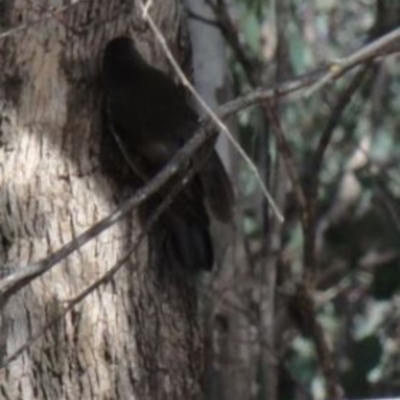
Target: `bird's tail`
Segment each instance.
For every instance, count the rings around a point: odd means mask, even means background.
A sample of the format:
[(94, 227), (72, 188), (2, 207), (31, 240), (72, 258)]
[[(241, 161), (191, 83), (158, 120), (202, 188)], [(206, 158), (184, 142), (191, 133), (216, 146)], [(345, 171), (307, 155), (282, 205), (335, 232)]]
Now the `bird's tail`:
[(149, 247), (151, 264), (155, 265), (158, 271), (162, 274), (170, 270), (179, 271), (185, 273), (195, 273), (201, 271), (211, 271), (214, 259), (212, 244), (208, 227), (187, 219), (178, 214), (167, 211), (160, 219), (153, 228), (149, 235)]

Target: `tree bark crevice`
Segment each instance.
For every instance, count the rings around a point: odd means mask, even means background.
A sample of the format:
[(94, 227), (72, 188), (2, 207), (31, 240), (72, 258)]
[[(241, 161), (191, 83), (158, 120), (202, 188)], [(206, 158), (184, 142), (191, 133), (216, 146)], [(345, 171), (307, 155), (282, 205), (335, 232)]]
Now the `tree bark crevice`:
[[(27, 264), (45, 257), (111, 212), (133, 189), (129, 184), (119, 185), (106, 173), (99, 157), (102, 136), (100, 71), (99, 67), (103, 49), (108, 40), (121, 34), (132, 34), (151, 62), (168, 71), (167, 60), (141, 19), (137, 2), (91, 0), (79, 2), (63, 12), (0, 40), (0, 69), (4, 72), (0, 78), (0, 232), (2, 275), (7, 274), (7, 266)], [(23, 353), (0, 372), (0, 399), (178, 399), (195, 399), (200, 397), (201, 353), (202, 346), (197, 322), (195, 287), (189, 281), (161, 288), (154, 272), (146, 266), (147, 250), (145, 242), (132, 257), (130, 263), (108, 282), (92, 293), (59, 323), (53, 325)], [(132, 215), (104, 232), (60, 264), (12, 297), (1, 309), (0, 340), (0, 354), (3, 360), (8, 357), (62, 311), (67, 304), (87, 286), (110, 269), (131, 246), (132, 240), (139, 232), (136, 217)], [(157, 0), (153, 6), (154, 17), (177, 53), (182, 50), (177, 45), (182, 20), (181, 5), (175, 0)], [(29, 0), (9, 1), (0, 17), (3, 27), (28, 23), (44, 16), (46, 10), (34, 11)], [(56, 9), (60, 6), (56, 0), (47, 2)]]

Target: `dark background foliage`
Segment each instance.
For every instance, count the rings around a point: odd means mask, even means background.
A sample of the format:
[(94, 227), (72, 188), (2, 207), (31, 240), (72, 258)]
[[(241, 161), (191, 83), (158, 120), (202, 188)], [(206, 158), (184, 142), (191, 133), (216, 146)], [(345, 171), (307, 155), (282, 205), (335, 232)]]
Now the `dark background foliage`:
[[(400, 69), (397, 55), (391, 55), (354, 70), (322, 89), (289, 102), (284, 99), (275, 104), (264, 104), (241, 112), (238, 116), (238, 136), (242, 145), (263, 173), (265, 180), (275, 197), (284, 192), (279, 205), (284, 211), (286, 220), (282, 228), (278, 226), (266, 204), (260, 206), (260, 191), (254, 176), (245, 165), (240, 164), (239, 172), (241, 227), (251, 271), (256, 276), (271, 255), (273, 236), (278, 235), (276, 295), (276, 343), (279, 362), (277, 399), (320, 397), (325, 393), (326, 376), (312, 325), (308, 326), (307, 316), (301, 314), (296, 289), (299, 284), (309, 288), (315, 301), (313, 311), (330, 347), (341, 385), (347, 398), (397, 395), (400, 390), (400, 178), (399, 155)], [(214, 14), (226, 41), (236, 97), (255, 86), (270, 86), (308, 72), (336, 59), (349, 55), (383, 34), (400, 26), (400, 7), (397, 2), (376, 0), (356, 0), (341, 2), (330, 0), (287, 0), (283, 1), (237, 0), (212, 2)], [(304, 226), (302, 206), (296, 193), (296, 185), (302, 190), (311, 209), (313, 219), (308, 228)], [(291, 162), (298, 177), (297, 184), (282, 170), (281, 159)], [(259, 399), (263, 398), (263, 390), (268, 384), (260, 373), (256, 387)], [(284, 136), (289, 153), (283, 151), (279, 143), (279, 129)], [(320, 152), (322, 137), (327, 140), (326, 151)], [(224, 13), (228, 13), (233, 29), (229, 30)], [(278, 323), (281, 312), (286, 316), (282, 325)]]

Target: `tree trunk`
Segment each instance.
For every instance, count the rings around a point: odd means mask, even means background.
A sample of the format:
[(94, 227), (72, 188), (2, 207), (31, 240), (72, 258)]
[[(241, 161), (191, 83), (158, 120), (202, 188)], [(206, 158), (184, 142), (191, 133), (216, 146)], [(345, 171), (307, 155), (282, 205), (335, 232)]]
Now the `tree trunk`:
[[(115, 209), (121, 201), (133, 192), (132, 187), (118, 185), (106, 174), (99, 156), (101, 144), (101, 94), (99, 68), (102, 51), (108, 40), (120, 34), (132, 34), (147, 60), (165, 70), (170, 68), (151, 31), (142, 19), (138, 1), (106, 0), (79, 0), (61, 10), (59, 0), (46, 1), (46, 7), (27, 0), (7, 0), (0, 5), (0, 29), (5, 32), (17, 26), (25, 27), (0, 37), (0, 182), (0, 253), (3, 277), (16, 268), (39, 260), (53, 252)], [(201, 393), (202, 347), (196, 319), (196, 298), (194, 284), (187, 282), (160, 288), (155, 276), (146, 264), (146, 248), (143, 244), (125, 268), (87, 297), (58, 323), (53, 325), (21, 354), (0, 370), (0, 399), (198, 399)], [(13, 296), (1, 307), (0, 356), (2, 363), (35, 335), (87, 286), (109, 270), (130, 247), (138, 232), (135, 216), (131, 215), (105, 232)], [(179, 60), (186, 60), (184, 29), (180, 2), (176, 0), (154, 0), (151, 13)]]
[[(213, 227), (214, 241), (217, 245), (217, 259), (219, 263), (205, 290), (206, 295), (204, 299), (204, 317), (207, 322), (206, 337), (207, 348), (206, 367), (206, 379), (207, 400), (245, 400), (251, 398), (251, 384), (253, 377), (255, 361), (254, 356), (254, 346), (250, 344), (249, 335), (249, 321), (239, 310), (231, 305), (242, 305), (240, 301), (241, 297), (237, 290), (237, 282), (244, 278), (242, 269), (245, 264), (241, 247), (236, 248), (232, 245), (235, 241), (232, 231), (232, 226), (214, 223)], [(231, 99), (233, 94), (230, 79), (224, 40), (219, 29), (203, 22), (199, 18), (215, 19), (215, 15), (207, 4), (207, 0), (187, 0), (188, 6), (193, 16), (190, 21), (190, 29), (193, 54), (194, 78), (197, 90), (213, 109)], [(237, 153), (232, 150), (229, 140), (226, 135), (220, 135), (217, 145), (219, 153), (231, 175), (231, 179), (238, 179), (241, 160)], [(233, 121), (229, 121), (228, 125), (231, 132), (236, 132), (236, 127)]]

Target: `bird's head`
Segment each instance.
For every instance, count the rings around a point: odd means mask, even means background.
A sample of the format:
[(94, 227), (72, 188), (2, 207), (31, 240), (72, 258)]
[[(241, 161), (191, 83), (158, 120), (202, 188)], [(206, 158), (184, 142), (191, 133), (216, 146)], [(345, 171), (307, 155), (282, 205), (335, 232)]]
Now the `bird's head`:
[(107, 43), (104, 54), (103, 61), (103, 68), (105, 75), (110, 74), (113, 76), (123, 75), (127, 73), (132, 74), (135, 69), (139, 69), (148, 65), (137, 49), (133, 40), (128, 37), (122, 36), (113, 39)]

